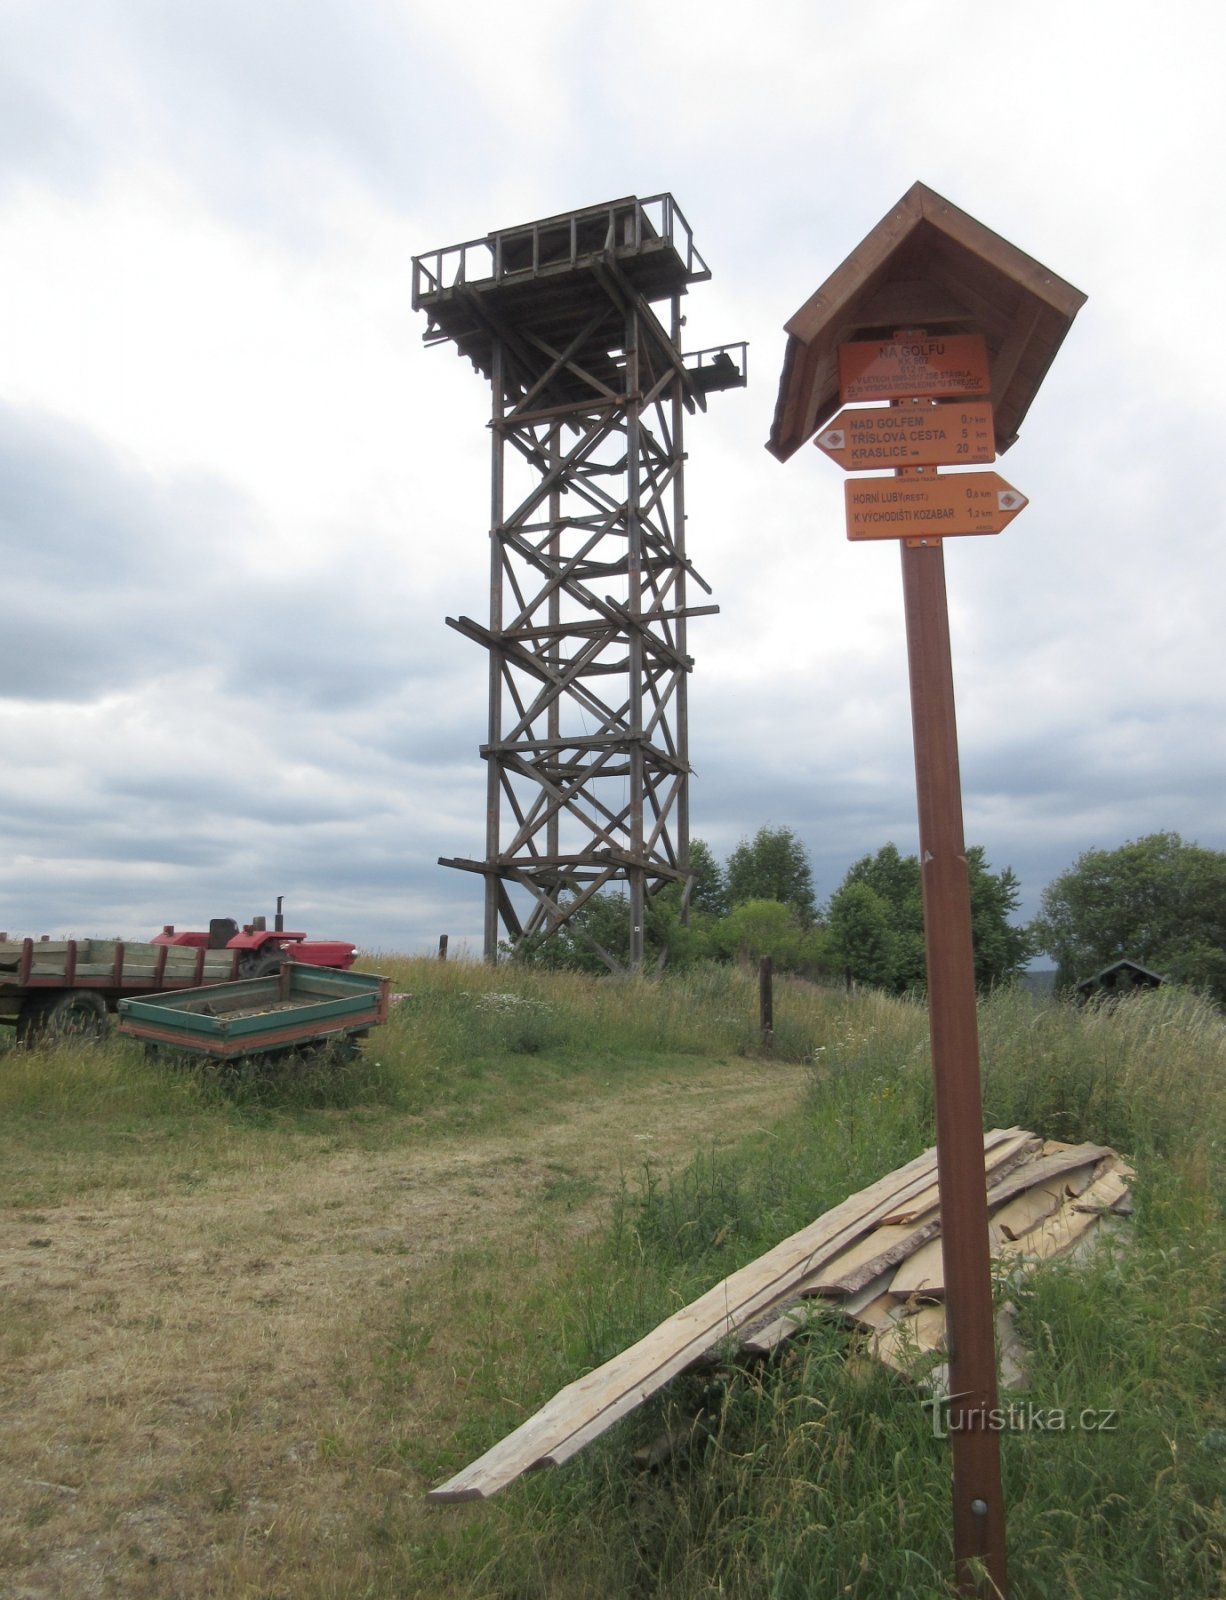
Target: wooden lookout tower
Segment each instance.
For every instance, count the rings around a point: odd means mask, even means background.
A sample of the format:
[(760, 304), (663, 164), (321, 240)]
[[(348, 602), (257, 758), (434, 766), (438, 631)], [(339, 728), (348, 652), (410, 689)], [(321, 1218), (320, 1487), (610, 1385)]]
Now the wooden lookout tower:
[(487, 650), (489, 662), (485, 857), (440, 862), (484, 876), (484, 954), (491, 961), (501, 944), (551, 934), (568, 922), (614, 971), (623, 964), (571, 919), (593, 896), (614, 882), (628, 885), (631, 968), (642, 964), (645, 913), (652, 896), (673, 883), (688, 887), (687, 618), (719, 609), (688, 604), (689, 581), (710, 592), (688, 560), (685, 544), (683, 414), (704, 408), (707, 393), (745, 384), (744, 343), (681, 354), (681, 296), (711, 275), (672, 196), (631, 197), (499, 231), (414, 258), (413, 305), (427, 314), (426, 343), (452, 342), (492, 384), (489, 621), (448, 617), (448, 624)]

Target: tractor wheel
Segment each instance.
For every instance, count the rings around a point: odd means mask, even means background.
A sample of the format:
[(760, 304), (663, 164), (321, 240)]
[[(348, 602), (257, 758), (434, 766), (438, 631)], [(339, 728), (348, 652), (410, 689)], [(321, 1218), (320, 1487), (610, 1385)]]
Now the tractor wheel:
[(49, 997), (41, 996), (27, 1002), (22, 1011), (18, 1026), (18, 1038), (23, 1042), (95, 1041), (104, 1038), (110, 1029), (106, 1004), (101, 995), (91, 990), (70, 990)]
[(262, 952), (247, 952), (239, 961), (239, 977), (245, 979), (262, 977), (279, 973), (285, 959), (284, 952), (277, 950), (266, 950)]

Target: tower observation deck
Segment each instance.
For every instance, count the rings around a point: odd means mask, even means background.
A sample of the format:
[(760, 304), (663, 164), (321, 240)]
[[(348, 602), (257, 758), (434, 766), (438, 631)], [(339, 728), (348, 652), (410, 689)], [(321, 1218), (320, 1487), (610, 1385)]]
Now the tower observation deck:
[(672, 196), (630, 197), (525, 224), (414, 258), (413, 306), (427, 314), (426, 344), (452, 341), (492, 389), (489, 620), (446, 619), (489, 653), (485, 858), (440, 858), (443, 864), (482, 875), (485, 887), (484, 954), (491, 961), (501, 945), (550, 935), (566, 924), (614, 971), (626, 957), (600, 946), (576, 916), (593, 896), (615, 883), (628, 886), (630, 967), (642, 964), (646, 915), (652, 897), (673, 883), (690, 893), (686, 621), (719, 608), (689, 603), (690, 585), (711, 593), (686, 556), (682, 417), (706, 406), (707, 394), (746, 383), (744, 342), (681, 354), (681, 297), (711, 275)]

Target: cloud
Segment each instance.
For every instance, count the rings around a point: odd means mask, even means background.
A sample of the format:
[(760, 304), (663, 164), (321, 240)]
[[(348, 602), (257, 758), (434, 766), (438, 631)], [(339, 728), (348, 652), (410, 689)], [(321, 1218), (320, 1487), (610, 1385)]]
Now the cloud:
[(487, 659), (443, 618), (483, 614), (488, 593), (489, 387), (447, 348), (424, 350), (410, 303), (412, 254), (619, 194), (673, 191), (715, 276), (686, 298), (686, 349), (749, 338), (751, 384), (686, 421), (688, 549), (722, 613), (691, 624), (692, 825), (722, 855), (764, 822), (793, 827), (811, 848), (820, 894), (887, 840), (915, 848), (915, 806), (899, 566), (895, 548), (848, 545), (839, 471), (812, 449), (782, 467), (764, 452), (788, 318), (918, 176), (1091, 294), (1001, 471), (1032, 503), (1000, 538), (946, 543), (968, 839), (1021, 874), (1027, 903), (1081, 852), (1163, 827), (1223, 848), (1223, 519), (1214, 477), (1221, 413), (1212, 335), (1196, 325), (1226, 265), (1226, 224), (1204, 195), (1204, 154), (1222, 144), (1217, 11), (1178, 4), (1156, 34), (1149, 8), (1124, 0), (1106, 36), (1096, 15), (1036, 0), (1023, 36), (1008, 13), (957, 0), (831, 12), (787, 0), (760, 17), (723, 4), (442, 8), (403, 3), (99, 4), (47, 0), (0, 16), (0, 528), (8, 599), (0, 684), (3, 911), (10, 929), (147, 932), (163, 923), (267, 911), (280, 892), (300, 926), (385, 947), (479, 944), (482, 883), (435, 860), (484, 852)]

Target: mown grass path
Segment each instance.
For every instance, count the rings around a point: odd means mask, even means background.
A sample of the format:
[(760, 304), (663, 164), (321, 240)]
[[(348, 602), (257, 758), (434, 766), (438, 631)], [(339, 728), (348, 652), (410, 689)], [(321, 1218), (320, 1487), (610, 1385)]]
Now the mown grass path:
[[(102, 1596), (307, 1596), (408, 1593), (404, 1549), (383, 1566), (376, 1531), (394, 1503), (398, 1547), (414, 1528), (428, 1541), (435, 1511), (405, 1512), (428, 1485), (429, 1463), (466, 1409), (482, 1401), (464, 1394), (463, 1368), (472, 1328), (525, 1273), (547, 1273), (580, 1236), (606, 1219), (617, 1188), (649, 1161), (667, 1169), (772, 1124), (798, 1104), (808, 1073), (795, 1065), (670, 1059), (665, 1068), (559, 1084), (547, 1104), (481, 1129), (453, 1130), (389, 1112), (376, 1139), (347, 1140), (342, 1118), (328, 1148), (282, 1149), (266, 1129), (246, 1155), (212, 1145), (165, 1152), (158, 1131), (133, 1132), (110, 1183), (91, 1157), (88, 1187), (59, 1176), (60, 1204), (0, 1210), (0, 1294), (4, 1307), (0, 1377), (0, 1594), (20, 1600)], [(413, 1361), (389, 1404), (388, 1367)], [(405, 1354), (405, 1325), (418, 1330), (418, 1347)], [(122, 1172), (144, 1171), (139, 1184), (122, 1184)]]

